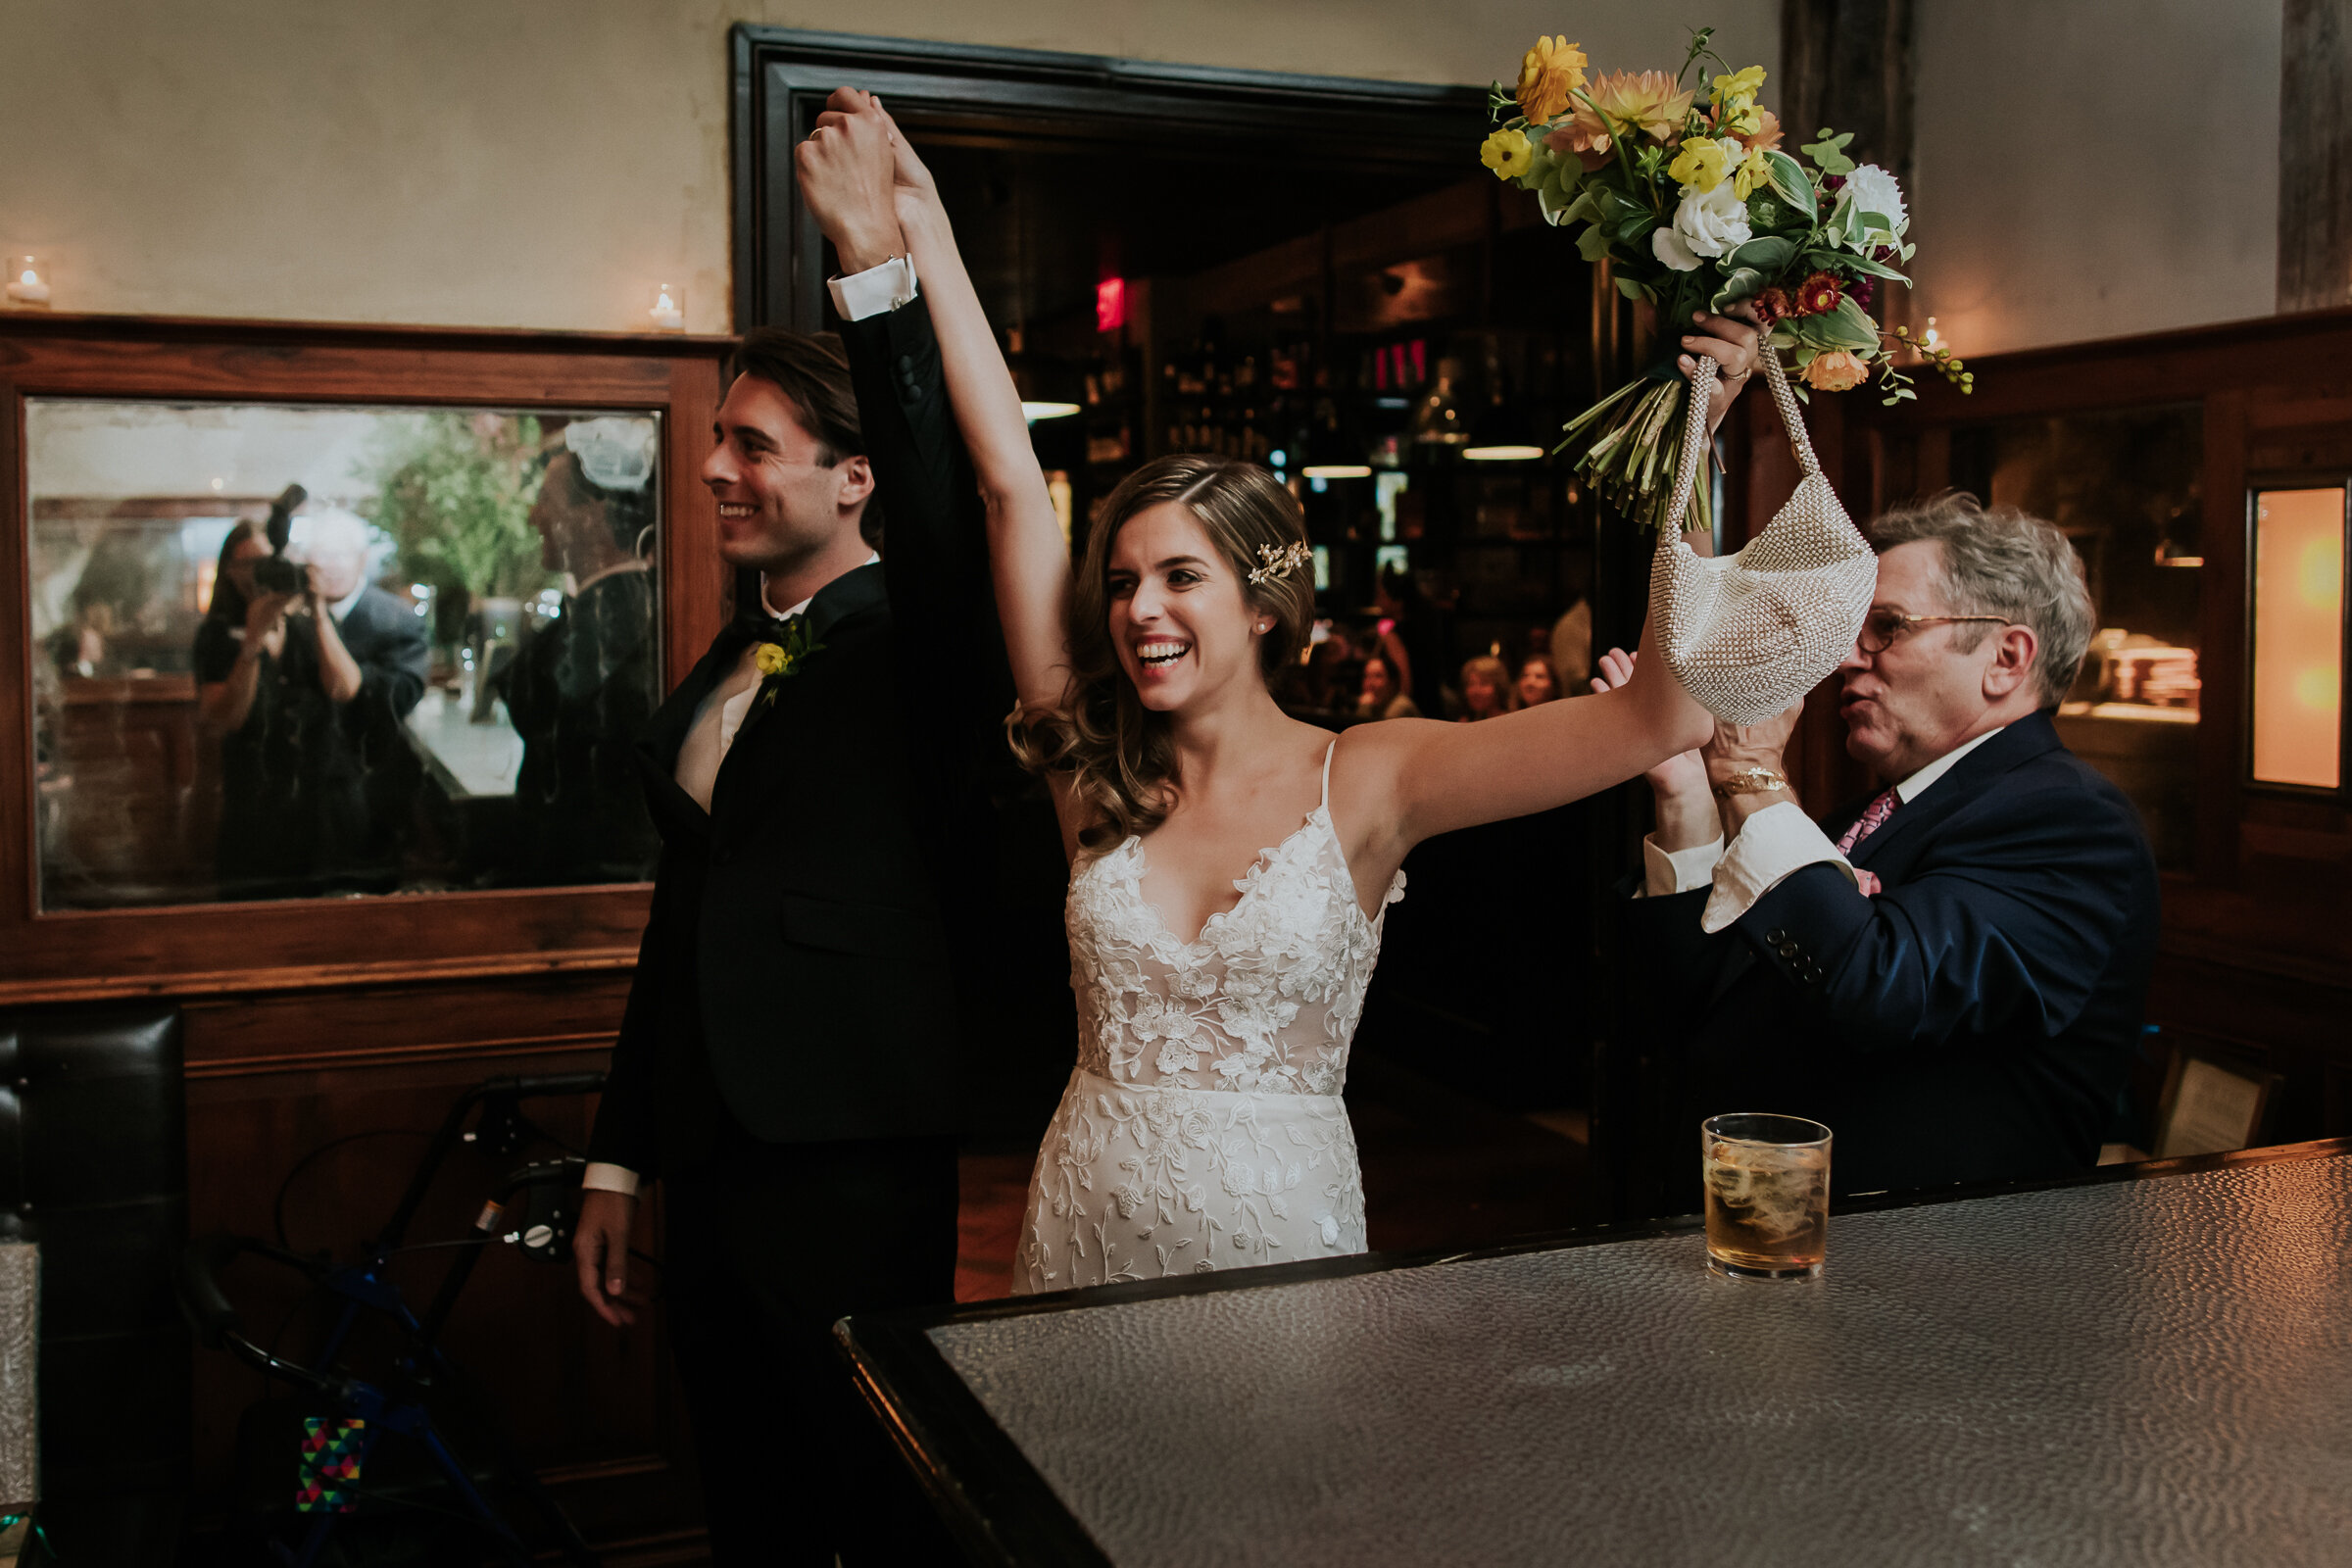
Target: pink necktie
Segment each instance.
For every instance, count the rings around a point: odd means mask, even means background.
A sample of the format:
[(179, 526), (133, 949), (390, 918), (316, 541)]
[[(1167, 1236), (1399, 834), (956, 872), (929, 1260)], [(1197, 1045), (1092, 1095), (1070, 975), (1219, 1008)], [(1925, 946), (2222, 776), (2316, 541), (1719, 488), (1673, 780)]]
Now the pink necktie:
[(1899, 803), (1897, 790), (1890, 788), (1871, 802), (1860, 817), (1838, 842), (1837, 848), (1840, 855), (1849, 855), (1888, 819)]

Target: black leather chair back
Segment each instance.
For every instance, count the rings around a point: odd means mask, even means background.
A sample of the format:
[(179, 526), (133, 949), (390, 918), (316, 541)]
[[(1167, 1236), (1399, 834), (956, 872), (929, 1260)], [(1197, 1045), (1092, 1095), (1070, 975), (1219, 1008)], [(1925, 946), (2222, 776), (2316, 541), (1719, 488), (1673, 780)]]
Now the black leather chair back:
[(171, 1562), (189, 1473), (191, 1345), (176, 1304), (172, 1279), (187, 1234), (187, 1179), (181, 1029), (175, 1008), (46, 1008), (0, 1015), (0, 1236), (29, 1237), (41, 1245), (40, 1379), (41, 1517), (61, 1562)]

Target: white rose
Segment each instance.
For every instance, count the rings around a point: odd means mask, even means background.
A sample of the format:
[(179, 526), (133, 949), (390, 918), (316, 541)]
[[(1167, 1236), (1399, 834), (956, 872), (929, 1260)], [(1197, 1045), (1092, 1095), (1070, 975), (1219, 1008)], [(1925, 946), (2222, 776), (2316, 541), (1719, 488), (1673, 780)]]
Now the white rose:
[(1838, 194), (1840, 206), (1850, 206), (1860, 212), (1881, 215), (1887, 220), (1893, 231), (1901, 231), (1907, 220), (1907, 212), (1901, 190), (1895, 178), (1880, 166), (1860, 166), (1850, 173)]
[(1665, 245), (1653, 239), (1653, 254), (1680, 271), (1693, 269), (1701, 258), (1720, 258), (1752, 238), (1746, 208), (1728, 176), (1710, 192), (1685, 194), (1674, 216), (1672, 230), (1674, 248), (1690, 259), (1687, 265), (1677, 261)]

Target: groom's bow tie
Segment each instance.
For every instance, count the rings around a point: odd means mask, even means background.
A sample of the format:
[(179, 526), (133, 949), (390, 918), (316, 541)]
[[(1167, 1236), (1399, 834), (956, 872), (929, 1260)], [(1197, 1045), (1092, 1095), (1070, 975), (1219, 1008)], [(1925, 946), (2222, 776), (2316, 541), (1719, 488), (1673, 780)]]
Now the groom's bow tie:
[(758, 609), (745, 611), (739, 617), (738, 624), (749, 641), (756, 643), (764, 642), (784, 644), (790, 636), (792, 627), (804, 618), (803, 614), (777, 616)]

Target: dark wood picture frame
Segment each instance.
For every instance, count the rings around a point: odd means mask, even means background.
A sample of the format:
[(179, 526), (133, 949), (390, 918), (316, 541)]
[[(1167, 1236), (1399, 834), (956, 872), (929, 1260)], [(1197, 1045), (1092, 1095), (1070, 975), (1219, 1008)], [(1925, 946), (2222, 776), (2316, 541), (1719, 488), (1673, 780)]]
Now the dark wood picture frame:
[(142, 996), (191, 996), (632, 967), (651, 893), (647, 884), (244, 904), (225, 921), (220, 905), (41, 913), (36, 890), (25, 400), (40, 396), (330, 404), (648, 410), (662, 416), (665, 477), (661, 571), (665, 689), (686, 671), (722, 623), (728, 587), (716, 555), (715, 510), (697, 478), (731, 339), (33, 315), (0, 316), (0, 729), (8, 764), (0, 773), (0, 1006)]
[(1040, 141), (1145, 142), (1218, 150), (1262, 166), (1277, 145), (1294, 161), (1344, 155), (1356, 170), (1465, 170), (1488, 116), (1485, 91), (1469, 87), (1331, 77), (866, 36), (741, 24), (730, 30), (735, 326), (773, 323), (814, 332), (827, 324), (822, 236), (798, 195), (791, 147), (808, 134), (831, 90), (846, 83), (878, 93), (901, 115), (913, 112), (967, 132)]
[[(2159, 1159), (2230, 1152), (2260, 1146), (2269, 1127), (2275, 1096), (2285, 1077), (2226, 1049), (2177, 1038), (2172, 1048), (2150, 1134), (2152, 1156)], [(2224, 1149), (2174, 1149), (2174, 1125), (2183, 1110), (2183, 1095), (2188, 1092), (2188, 1068), (2196, 1062), (2253, 1086), (2252, 1110)]]

